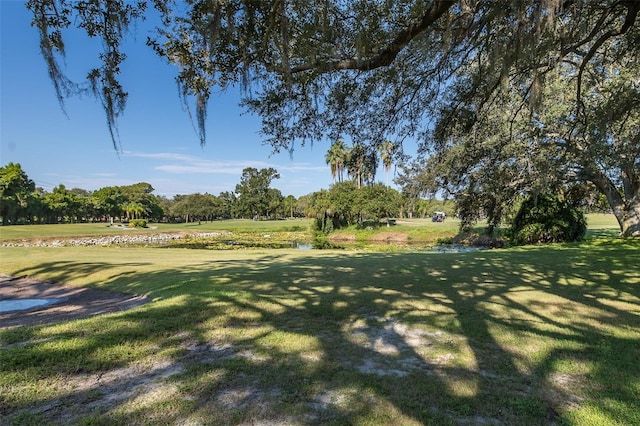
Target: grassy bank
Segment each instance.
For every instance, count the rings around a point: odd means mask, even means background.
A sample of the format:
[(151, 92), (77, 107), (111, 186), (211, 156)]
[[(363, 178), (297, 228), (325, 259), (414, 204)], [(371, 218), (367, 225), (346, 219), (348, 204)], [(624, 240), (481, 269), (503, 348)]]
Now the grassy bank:
[(459, 221), (454, 219), (448, 220), (444, 223), (435, 223), (428, 219), (404, 219), (396, 221), (396, 224), (392, 226), (382, 226), (378, 228), (367, 227), (361, 228), (354, 226), (344, 229), (337, 230), (331, 233), (328, 237), (331, 241), (338, 242), (350, 241), (357, 242), (421, 243), (427, 245), (435, 245), (440, 242), (450, 240), (458, 234), (459, 228)]
[[(231, 239), (238, 243), (231, 246), (227, 244), (230, 238), (224, 235), (191, 245), (221, 249), (256, 246), (264, 248), (280, 246), (284, 246), (293, 241), (311, 241), (314, 237), (313, 227), (314, 221), (310, 219), (288, 219), (272, 221), (230, 220), (197, 223), (153, 224), (148, 228), (110, 227), (104, 223), (1, 226), (0, 231), (0, 243), (27, 240), (45, 240), (65, 238), (142, 234), (151, 234), (167, 232), (199, 233), (222, 232), (233, 234)], [(335, 231), (325, 237), (338, 246), (348, 243), (364, 243), (378, 245), (370, 250), (393, 251), (393, 245), (412, 244), (420, 244), (430, 246), (453, 240), (459, 232), (459, 221), (454, 218), (448, 220), (444, 223), (435, 223), (428, 219), (400, 219), (392, 226), (371, 227), (359, 228), (355, 226)], [(589, 230), (586, 238), (615, 237), (619, 231), (618, 224), (612, 214), (592, 214), (587, 216)], [(484, 230), (481, 222), (475, 232), (481, 234)], [(389, 244), (385, 249), (379, 244)]]
[(0, 410), (7, 424), (61, 423), (130, 424), (186, 423), (201, 424), (277, 423), (294, 424), (640, 424), (640, 413), (640, 241), (598, 239), (586, 243), (455, 254), (411, 254), (281, 250), (223, 251), (108, 247), (0, 248), (0, 272), (151, 296), (154, 302), (133, 310), (50, 326), (22, 327), (0, 332)]
[(307, 219), (289, 219), (287, 220), (268, 221), (232, 220), (195, 223), (151, 223), (148, 228), (137, 228), (133, 229), (117, 227), (110, 227), (108, 223), (53, 224), (0, 226), (0, 241), (8, 241), (24, 239), (66, 238), (92, 236), (108, 236), (116, 234), (172, 232), (189, 232), (193, 233), (222, 231), (237, 232), (307, 232), (310, 228), (312, 221)]

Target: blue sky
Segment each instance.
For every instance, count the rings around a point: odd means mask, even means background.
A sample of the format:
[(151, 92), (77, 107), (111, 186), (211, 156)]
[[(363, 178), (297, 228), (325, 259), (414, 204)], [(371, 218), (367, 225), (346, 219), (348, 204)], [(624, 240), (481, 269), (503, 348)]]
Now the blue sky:
[[(31, 17), (23, 2), (0, 0), (1, 28), (0, 97), (0, 164), (19, 163), (36, 185), (49, 191), (58, 184), (92, 190), (103, 187), (148, 182), (155, 188), (155, 194), (171, 197), (176, 194), (209, 193), (216, 195), (223, 191), (233, 191), (245, 167), (276, 168), (282, 177), (271, 184), (285, 195), (301, 196), (330, 186), (332, 182), (330, 171), (324, 160), (330, 142), (316, 143), (312, 146), (297, 147), (292, 158), (286, 153), (271, 155), (271, 148), (261, 143), (259, 118), (246, 114), (238, 106), (238, 93), (229, 92), (211, 97), (207, 127), (207, 145), (202, 148), (188, 115), (183, 109), (174, 80), (176, 70), (159, 59), (145, 44), (148, 28), (139, 27), (128, 40), (126, 50), (128, 57), (121, 74), (122, 82), (129, 94), (126, 111), (119, 121), (119, 131), (122, 148), (120, 155), (114, 150), (99, 101), (91, 97), (69, 99), (66, 103), (67, 118), (58, 103), (43, 60), (39, 52), (37, 31), (30, 26)], [(99, 42), (90, 40), (76, 32), (69, 32), (66, 39), (68, 75), (75, 81), (81, 81), (89, 69), (98, 64)], [(377, 180), (385, 181), (384, 170), (378, 170)]]

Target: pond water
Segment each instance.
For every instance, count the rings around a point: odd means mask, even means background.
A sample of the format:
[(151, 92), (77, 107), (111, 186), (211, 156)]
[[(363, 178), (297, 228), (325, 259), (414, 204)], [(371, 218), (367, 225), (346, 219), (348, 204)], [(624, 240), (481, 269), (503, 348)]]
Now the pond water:
[(315, 241), (303, 240), (254, 240), (250, 241), (236, 240), (225, 240), (212, 243), (206, 240), (196, 240), (189, 241), (180, 241), (165, 245), (162, 247), (175, 247), (195, 249), (206, 249), (211, 250), (235, 248), (239, 249), (248, 248), (278, 249), (317, 250), (330, 249), (359, 250), (388, 252), (390, 250), (396, 252), (431, 253), (464, 253), (487, 249), (489, 247), (475, 246), (467, 246), (456, 244), (442, 244), (438, 246), (434, 246), (419, 242), (392, 242), (338, 241), (319, 240)]
[(416, 253), (465, 253), (488, 249), (488, 247), (480, 246), (467, 246), (456, 244), (443, 244), (436, 246), (426, 246), (421, 243), (393, 243), (379, 242), (375, 243), (359, 242), (336, 242), (334, 243), (327, 243), (323, 244), (319, 243), (293, 243), (291, 248), (296, 248), (301, 250), (334, 249), (375, 249), (375, 247), (395, 246), (400, 251), (404, 251)]
[(298, 249), (301, 250), (310, 250), (314, 249), (314, 245), (310, 243), (302, 243), (296, 242), (292, 244), (293, 247)]
[(488, 249), (487, 247), (479, 246), (466, 246), (455, 244), (443, 244), (438, 246), (437, 246), (425, 251), (431, 253), (463, 253), (479, 251)]
[(30, 309), (60, 302), (64, 300), (64, 298), (27, 298), (23, 299), (8, 299), (0, 300), (0, 313), (4, 313), (23, 310)]

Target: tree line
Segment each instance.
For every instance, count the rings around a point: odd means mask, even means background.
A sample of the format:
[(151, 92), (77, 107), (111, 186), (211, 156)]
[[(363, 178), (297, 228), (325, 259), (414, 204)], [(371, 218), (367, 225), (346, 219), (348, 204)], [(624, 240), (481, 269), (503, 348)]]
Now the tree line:
[(77, 188), (68, 189), (62, 183), (49, 192), (36, 186), (19, 163), (10, 163), (0, 168), (0, 219), (3, 225), (15, 224), (59, 223), (128, 221), (136, 219), (144, 219), (154, 221), (196, 221), (232, 218), (277, 218), (295, 214), (292, 205), (296, 198), (292, 196), (284, 197), (279, 190), (270, 187), (271, 181), (279, 177), (278, 173), (273, 169), (262, 169), (248, 168), (244, 169), (241, 179), (234, 192), (223, 192), (217, 196), (210, 194), (175, 195), (172, 199), (153, 194), (154, 188), (148, 183), (144, 182), (123, 186), (107, 186), (94, 191)]
[(18, 162), (0, 167), (0, 219), (3, 225), (16, 224), (61, 223), (127, 221), (141, 219), (158, 222), (182, 221), (187, 222), (242, 218), (261, 219), (273, 219), (301, 217), (318, 219), (318, 228), (326, 232), (345, 226), (369, 224), (378, 224), (382, 218), (413, 217), (428, 217), (436, 210), (444, 210), (449, 216), (454, 214), (455, 206), (453, 201), (415, 199), (411, 193), (398, 191), (380, 183), (359, 186), (357, 179), (337, 182), (328, 189), (323, 189), (297, 198), (292, 195), (283, 196), (281, 191), (271, 186), (272, 182), (281, 176), (274, 168), (259, 169), (245, 168), (235, 190), (222, 192), (218, 195), (197, 193), (184, 195), (176, 195), (171, 198), (153, 194), (154, 188), (148, 183), (144, 182), (123, 186), (109, 186), (93, 191), (77, 188), (68, 189), (62, 183), (49, 192), (36, 186)]

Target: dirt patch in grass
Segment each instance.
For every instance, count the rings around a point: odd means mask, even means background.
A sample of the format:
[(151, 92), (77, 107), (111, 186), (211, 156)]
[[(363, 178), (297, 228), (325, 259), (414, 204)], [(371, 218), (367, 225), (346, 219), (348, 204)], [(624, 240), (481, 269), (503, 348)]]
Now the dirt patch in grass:
[(0, 301), (9, 302), (27, 299), (49, 299), (52, 303), (31, 308), (0, 313), (0, 329), (22, 326), (49, 324), (64, 321), (85, 318), (97, 315), (127, 310), (149, 302), (149, 298), (141, 296), (89, 288), (80, 288), (39, 281), (25, 277), (14, 277), (0, 276)]
[(355, 242), (356, 240), (356, 236), (352, 234), (344, 234), (336, 233), (328, 236), (328, 240), (334, 242)]
[(388, 231), (390, 232), (382, 232), (375, 235), (370, 238), (371, 241), (378, 242), (388, 242), (386, 243), (397, 242), (406, 243), (408, 240), (408, 234), (401, 232), (394, 232)]

